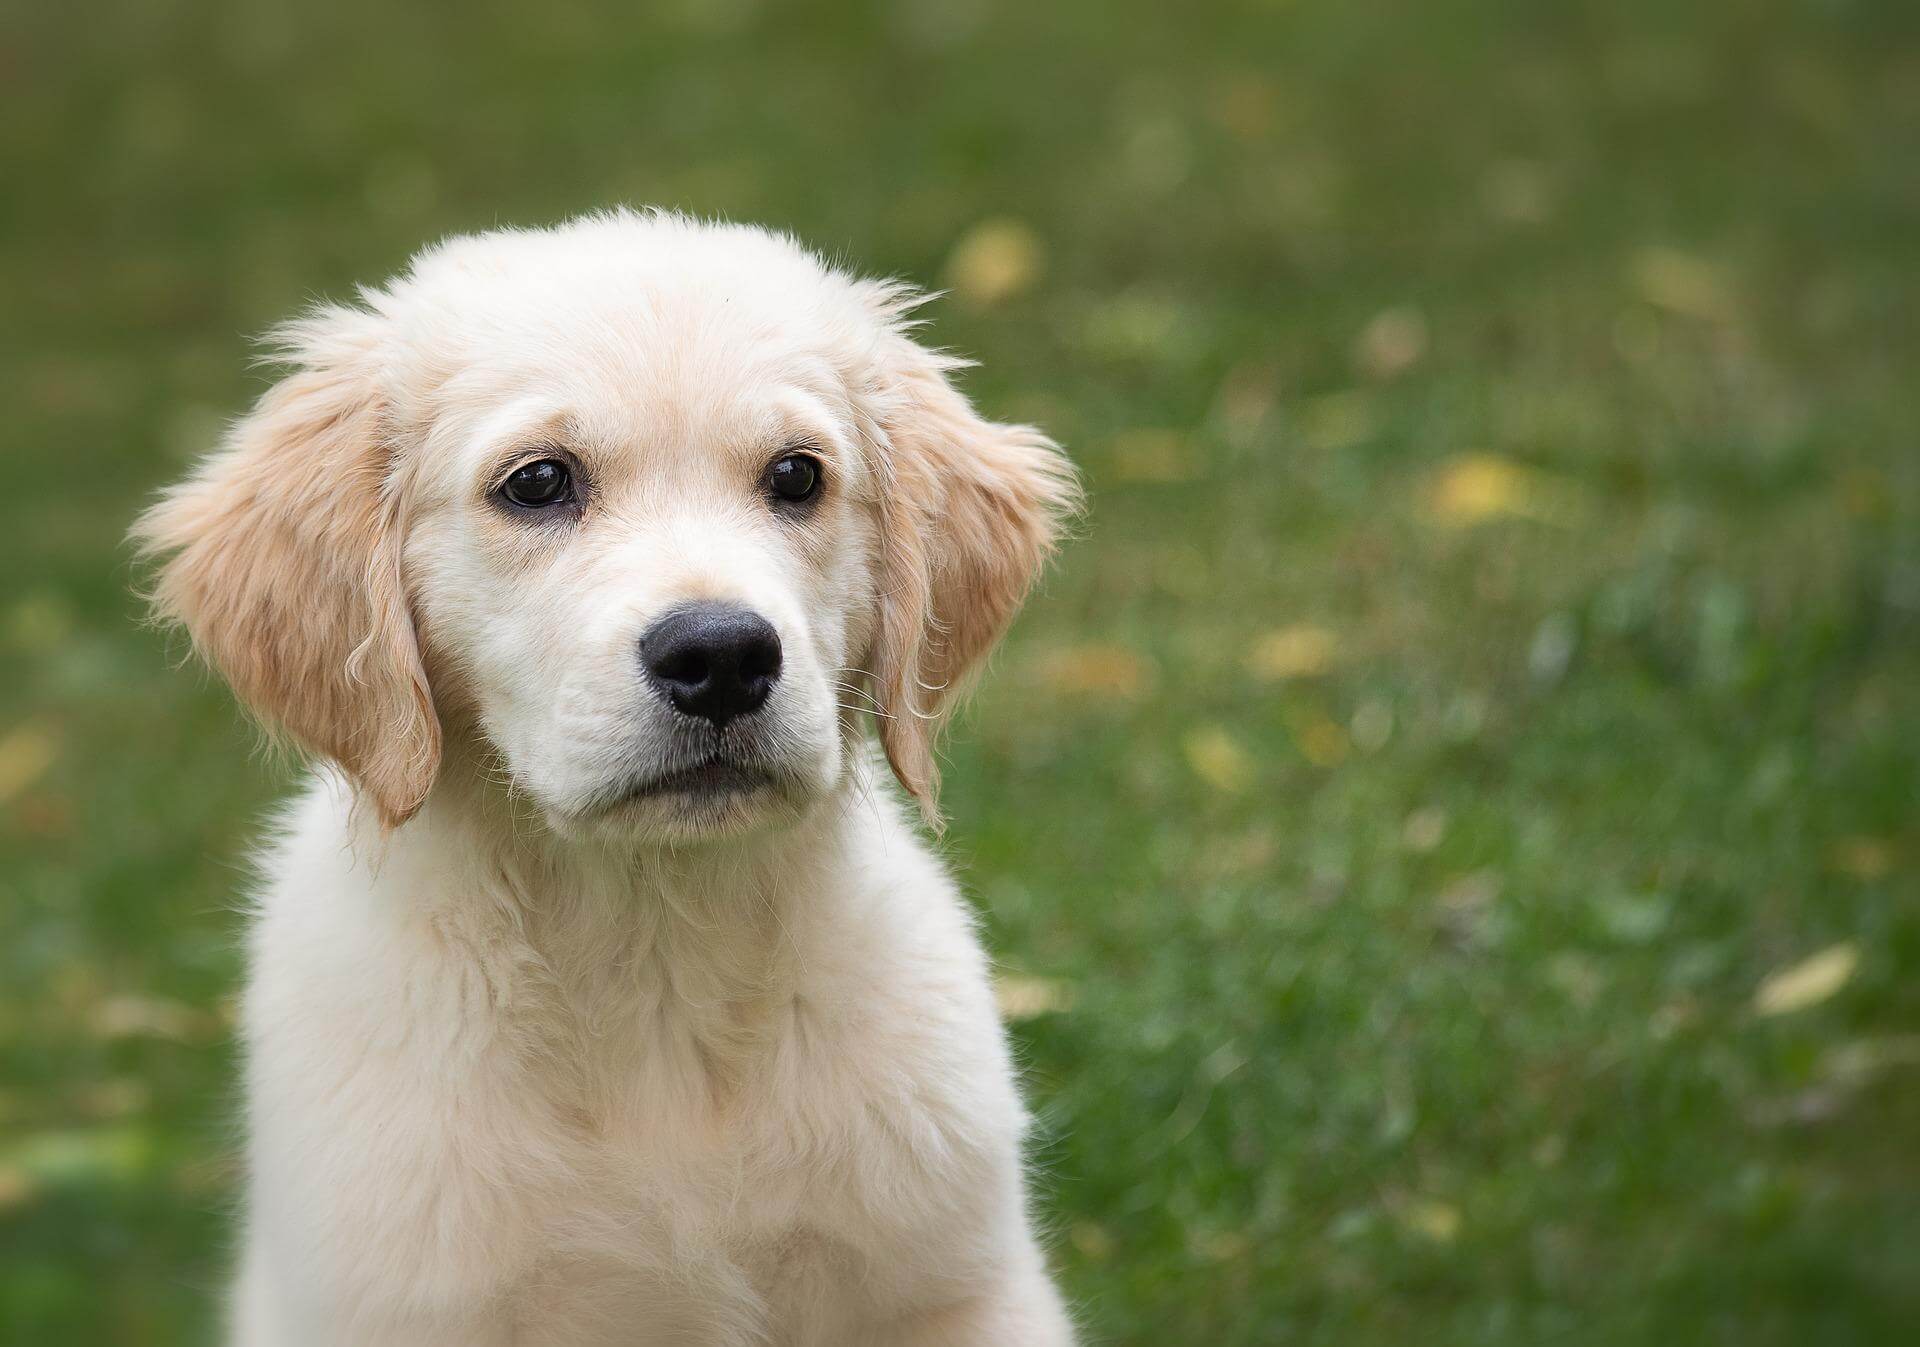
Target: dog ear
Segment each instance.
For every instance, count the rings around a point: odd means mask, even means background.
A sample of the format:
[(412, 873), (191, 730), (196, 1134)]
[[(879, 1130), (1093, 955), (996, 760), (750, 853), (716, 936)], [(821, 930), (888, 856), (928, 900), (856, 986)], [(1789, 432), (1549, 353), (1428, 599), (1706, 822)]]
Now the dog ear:
[(990, 423), (979, 416), (946, 376), (963, 362), (919, 347), (895, 326), (881, 341), (876, 414), (882, 471), (879, 506), (882, 559), (878, 620), (868, 667), (873, 676), (882, 743), (893, 771), (932, 825), (938, 826), (935, 738), (968, 678), (1003, 634), (1054, 548), (1059, 528), (1080, 502), (1073, 466), (1054, 442), (1033, 427)]
[(373, 803), (384, 826), (396, 827), (418, 811), (439, 769), (440, 734), (402, 582), (400, 512), (376, 372), (383, 320), (363, 311), (326, 307), (282, 332), (293, 370), (232, 429), (223, 445), (141, 517), (133, 532), (144, 559), (164, 559), (151, 595), (156, 617), (185, 627), (198, 650), (266, 726), (339, 765)]

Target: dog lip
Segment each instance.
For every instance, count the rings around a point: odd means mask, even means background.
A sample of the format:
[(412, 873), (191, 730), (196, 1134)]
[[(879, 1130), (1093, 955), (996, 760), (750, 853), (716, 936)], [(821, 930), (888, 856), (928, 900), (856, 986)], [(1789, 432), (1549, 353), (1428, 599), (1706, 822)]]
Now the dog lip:
[(766, 768), (719, 758), (711, 758), (704, 761), (669, 771), (647, 779), (628, 789), (622, 797), (626, 800), (636, 800), (674, 794), (705, 796), (747, 792), (774, 784), (774, 774)]

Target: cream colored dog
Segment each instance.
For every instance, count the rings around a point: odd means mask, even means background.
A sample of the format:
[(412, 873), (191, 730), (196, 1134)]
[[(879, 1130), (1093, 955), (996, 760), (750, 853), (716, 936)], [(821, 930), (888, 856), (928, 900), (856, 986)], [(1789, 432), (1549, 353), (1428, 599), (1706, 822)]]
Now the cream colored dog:
[(260, 717), (324, 763), (267, 853), (252, 929), (245, 1010), (249, 1183), (232, 1341), (240, 1347), (584, 1347), (588, 1344), (1065, 1344), (1072, 1337), (1025, 1212), (1020, 1152), (1023, 1114), (969, 910), (895, 799), (864, 733), (870, 711), (892, 773), (933, 817), (933, 732), (956, 687), (1007, 627), (1075, 496), (1070, 466), (1041, 433), (980, 419), (946, 379), (955, 362), (911, 341), (908, 290), (843, 275), (781, 236), (623, 211), (544, 230), (467, 236), (430, 249), (357, 307), (323, 307), (282, 332), (291, 373), (136, 530), (160, 569), (155, 599)]

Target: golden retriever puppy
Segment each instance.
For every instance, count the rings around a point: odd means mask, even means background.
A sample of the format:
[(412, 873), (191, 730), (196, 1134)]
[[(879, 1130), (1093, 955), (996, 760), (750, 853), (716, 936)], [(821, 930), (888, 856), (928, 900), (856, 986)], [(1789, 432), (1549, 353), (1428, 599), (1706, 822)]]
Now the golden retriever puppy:
[(783, 236), (662, 214), (614, 212), (547, 229), (453, 238), (353, 306), (323, 306), (280, 332), (289, 374), (135, 530), (158, 569), (154, 598), (258, 717), (320, 764), (266, 852), (251, 928), (244, 1014), (249, 1181), (231, 1341), (239, 1347), (586, 1347), (590, 1344), (1046, 1345), (1072, 1338), (1024, 1209), (1021, 1106), (970, 913), (884, 777), (889, 772), (933, 819), (935, 732), (955, 690), (1007, 627), (1076, 498), (1070, 465), (1038, 430), (982, 420), (947, 380), (955, 363), (912, 340), (907, 289), (844, 275)]

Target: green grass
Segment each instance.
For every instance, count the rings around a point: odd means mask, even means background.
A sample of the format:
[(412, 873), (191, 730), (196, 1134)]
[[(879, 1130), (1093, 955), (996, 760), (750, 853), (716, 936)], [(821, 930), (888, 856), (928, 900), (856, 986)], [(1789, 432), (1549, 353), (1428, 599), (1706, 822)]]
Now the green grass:
[[(222, 1275), (231, 1187), (233, 896), (260, 812), (286, 784), (218, 691), (137, 624), (122, 536), (131, 514), (261, 388), (243, 334), (390, 269), (436, 234), (632, 200), (776, 223), (863, 267), (942, 284), (954, 247), (984, 220), (1020, 221), (1044, 250), (1040, 275), (999, 305), (937, 304), (937, 338), (982, 359), (969, 387), (992, 412), (1041, 420), (1071, 447), (1092, 484), (1091, 520), (1019, 627), (950, 751), (951, 840), (1008, 969), (1066, 987), (1072, 1004), (1020, 1022), (1058, 1268), (1097, 1341), (1158, 1344), (1897, 1341), (1920, 1316), (1920, 10), (1897, 0), (1111, 4), (480, 6), (451, 17), (344, 2), (39, 6), (0, 29), (0, 393), (0, 1246), (0, 1343), (204, 1342)], [(1859, 954), (1852, 976), (1817, 1005), (1761, 1016), (1754, 994), (1772, 973), (1841, 943)]]

